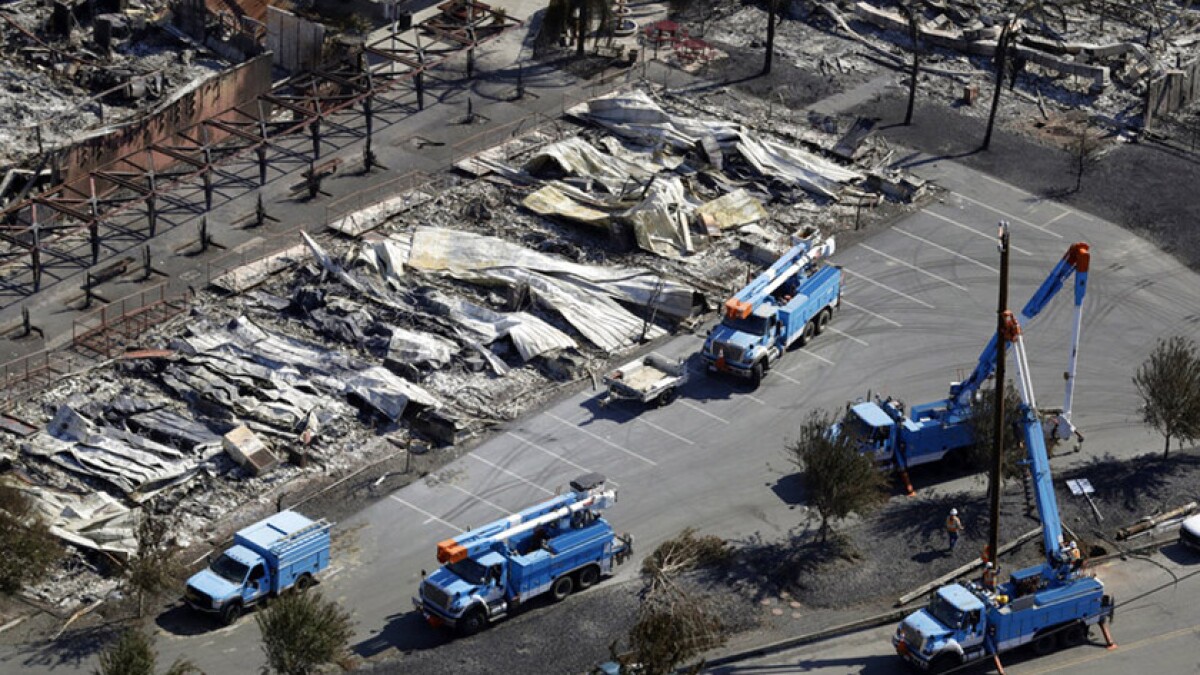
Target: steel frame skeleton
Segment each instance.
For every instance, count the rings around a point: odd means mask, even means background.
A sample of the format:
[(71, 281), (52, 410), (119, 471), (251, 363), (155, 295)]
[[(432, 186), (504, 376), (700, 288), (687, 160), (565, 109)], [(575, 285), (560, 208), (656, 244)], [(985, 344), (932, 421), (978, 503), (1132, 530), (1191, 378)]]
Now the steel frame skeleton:
[[(282, 157), (312, 165), (320, 156), (323, 129), (364, 137), (369, 151), (375, 116), (395, 103), (382, 96), (410, 83), (416, 93), (418, 110), (424, 109), (425, 76), (454, 56), (466, 51), (468, 76), (473, 70), (475, 49), (522, 23), (473, 0), (460, 0), (443, 6), (443, 12), (401, 32), (394, 23), (390, 34), (365, 46), (356, 63), (343, 62), (294, 76), (247, 104), (227, 110), (90, 172), (85, 178), (24, 198), (0, 212), (0, 241), (11, 249), (0, 254), (0, 263), (19, 256), (28, 259), (28, 267), (7, 265), (0, 284), (25, 296), (41, 290), (43, 273), (61, 266), (75, 273), (98, 263), (107, 251), (121, 252), (159, 234), (165, 202), (199, 215), (212, 210), (217, 177), (245, 183), (254, 182), (221, 169), (228, 164), (253, 152), (257, 158), (259, 187), (268, 182), (268, 165)], [(295, 150), (286, 143), (307, 132), (313, 145), (306, 153)], [(199, 204), (190, 203), (185, 187), (199, 178), (203, 201)], [(364, 121), (361, 130), (348, 124), (344, 114), (360, 115)], [(79, 235), (86, 235), (83, 253)]]

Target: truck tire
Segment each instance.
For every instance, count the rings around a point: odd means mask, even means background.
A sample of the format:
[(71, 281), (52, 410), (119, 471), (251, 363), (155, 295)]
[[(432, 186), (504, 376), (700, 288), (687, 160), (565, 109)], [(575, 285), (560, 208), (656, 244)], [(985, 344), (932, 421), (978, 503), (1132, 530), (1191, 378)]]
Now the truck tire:
[(243, 609), (241, 602), (234, 601), (229, 603), (221, 610), (220, 617), (222, 621), (225, 625), (234, 625), (242, 615)]
[(578, 586), (581, 591), (589, 588), (593, 586), (599, 581), (600, 577), (599, 569), (595, 566), (589, 565), (578, 572)]
[(751, 370), (751, 382), (754, 387), (758, 387), (761, 383), (764, 377), (765, 369), (761, 360), (754, 363)]
[(824, 308), (817, 316), (815, 320), (815, 327), (814, 329), (815, 335), (821, 335), (823, 332), (830, 322), (832, 317), (832, 310), (829, 308)]
[(565, 575), (554, 580), (551, 590), (552, 597), (555, 602), (559, 602), (565, 599), (571, 594), (574, 589), (574, 582), (571, 576)]
[(930, 665), (927, 672), (933, 675), (940, 675), (951, 671), (957, 668), (961, 665), (961, 659), (958, 655), (949, 653), (944, 653), (936, 656), (930, 661)]
[(675, 387), (670, 387), (663, 391), (659, 396), (657, 400), (657, 403), (660, 407), (668, 405), (676, 399), (677, 395), (677, 391)]
[(804, 325), (804, 327), (798, 344), (802, 347), (808, 344), (816, 334), (816, 330), (813, 319)]
[(295, 582), (294, 587), (298, 592), (303, 593), (315, 585), (315, 581), (311, 575), (307, 574), (302, 574)]
[(1081, 645), (1087, 641), (1088, 635), (1088, 628), (1085, 624), (1077, 623), (1070, 626), (1063, 631), (1060, 636), (1061, 644), (1063, 648), (1069, 648)]
[(459, 634), (465, 637), (475, 635), (484, 629), (487, 625), (487, 619), (483, 608), (476, 606), (468, 610), (456, 624), (456, 629)]
[(1058, 645), (1057, 635), (1052, 632), (1048, 632), (1036, 638), (1032, 644), (1032, 650), (1034, 654), (1040, 657), (1049, 655), (1055, 651)]

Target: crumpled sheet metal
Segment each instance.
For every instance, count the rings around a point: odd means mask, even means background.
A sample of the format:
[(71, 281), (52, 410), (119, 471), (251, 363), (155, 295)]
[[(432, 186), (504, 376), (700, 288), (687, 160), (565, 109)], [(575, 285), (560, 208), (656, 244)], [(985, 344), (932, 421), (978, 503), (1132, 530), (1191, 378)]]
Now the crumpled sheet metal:
[(427, 294), (426, 299), (435, 311), (444, 314), (468, 334), (468, 339), (484, 344), (489, 344), (504, 337), (509, 337), (524, 361), (545, 353), (561, 349), (576, 348), (577, 344), (572, 338), (534, 315), (524, 312), (501, 313), (456, 297), (436, 292)]
[(392, 325), (387, 356), (388, 361), (421, 366), (426, 365), (436, 368), (445, 367), (458, 350), (458, 345), (451, 341), (429, 333), (420, 332)]
[(632, 161), (623, 157), (602, 152), (582, 137), (572, 136), (544, 146), (525, 163), (524, 170), (532, 175), (543, 174), (552, 166), (566, 174), (593, 180), (603, 185), (609, 193), (620, 194), (637, 185), (643, 184), (661, 168), (650, 162)]
[(732, 192), (723, 195), (696, 208), (696, 214), (709, 216), (716, 227), (721, 230), (735, 228), (766, 220), (768, 215), (760, 201), (744, 189), (740, 188)]
[(639, 268), (590, 265), (575, 263), (560, 257), (538, 252), (498, 238), (450, 229), (423, 226), (417, 228), (412, 235), (407, 265), (418, 269), (447, 272), (467, 280), (478, 277), (483, 283), (489, 279), (487, 273), (507, 267), (536, 272), (566, 280), (578, 286), (603, 293), (618, 301), (640, 306), (650, 305), (658, 311), (674, 318), (689, 318), (693, 312), (695, 291), (689, 286), (666, 279), (651, 271)]
[(704, 138), (712, 138), (726, 152), (737, 152), (763, 176), (801, 187), (816, 194), (833, 199), (837, 198), (840, 186), (864, 179), (861, 174), (812, 153), (761, 139), (738, 124), (722, 121), (710, 121), (674, 115), (665, 112), (643, 92), (635, 91), (591, 100), (568, 111), (626, 138), (645, 143), (666, 143), (683, 150), (693, 149)]
[(587, 206), (575, 200), (554, 184), (547, 184), (538, 190), (526, 196), (522, 202), (524, 206), (535, 213), (544, 217), (560, 218), (576, 222), (593, 227), (605, 227), (610, 221), (610, 214)]
[(687, 192), (678, 176), (663, 176), (654, 180), (646, 191), (642, 201), (620, 215), (632, 224), (635, 236), (640, 248), (664, 257), (677, 257), (695, 252), (690, 236), (690, 224), (691, 214), (699, 204)]
[(115, 428), (97, 426), (80, 415), (69, 406), (61, 405), (47, 430), (30, 437), (22, 448), (29, 454), (43, 457), (71, 472), (100, 479), (118, 488), (134, 501), (142, 501), (161, 489), (191, 479), (198, 466), (198, 460), (184, 455), (175, 449)]
[(690, 316), (693, 306), (694, 290), (643, 270), (582, 265), (530, 250), (497, 238), (438, 228), (422, 227), (414, 231), (408, 265), (417, 269), (443, 272), (464, 280), (482, 284), (527, 285), (534, 297), (545, 306), (557, 312), (591, 342), (605, 351), (616, 351), (637, 341), (645, 330), (646, 338), (662, 334), (662, 330), (645, 322), (619, 304), (618, 300), (639, 306), (652, 305), (665, 314), (679, 318)]
[(57, 490), (49, 487), (32, 485), (16, 480), (8, 480), (3, 483), (25, 494), (52, 534), (66, 542), (81, 548), (105, 552), (123, 558), (128, 558), (136, 552), (136, 525), (130, 509), (105, 493), (96, 491), (83, 495)]

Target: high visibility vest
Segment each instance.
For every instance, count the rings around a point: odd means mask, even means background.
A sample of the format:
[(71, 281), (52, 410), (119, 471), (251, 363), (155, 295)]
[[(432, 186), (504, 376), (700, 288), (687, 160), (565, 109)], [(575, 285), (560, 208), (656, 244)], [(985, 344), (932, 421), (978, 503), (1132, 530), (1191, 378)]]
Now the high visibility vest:
[(946, 520), (946, 528), (948, 532), (955, 533), (959, 532), (962, 528), (962, 524), (960, 520), (957, 516), (949, 516)]
[(997, 571), (993, 568), (984, 569), (982, 580), (985, 587), (990, 588), (994, 588), (997, 580)]

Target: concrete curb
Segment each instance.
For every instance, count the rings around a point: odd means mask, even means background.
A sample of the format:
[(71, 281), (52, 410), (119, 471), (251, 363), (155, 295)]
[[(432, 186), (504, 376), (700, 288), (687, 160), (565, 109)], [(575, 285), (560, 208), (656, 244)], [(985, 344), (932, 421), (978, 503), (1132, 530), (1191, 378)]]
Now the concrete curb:
[[(820, 641), (897, 621), (913, 611), (911, 608), (901, 608), (832, 627), (771, 643), (703, 662), (705, 669), (737, 662)], [(685, 668), (677, 672), (684, 672)]]

